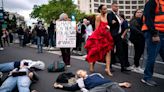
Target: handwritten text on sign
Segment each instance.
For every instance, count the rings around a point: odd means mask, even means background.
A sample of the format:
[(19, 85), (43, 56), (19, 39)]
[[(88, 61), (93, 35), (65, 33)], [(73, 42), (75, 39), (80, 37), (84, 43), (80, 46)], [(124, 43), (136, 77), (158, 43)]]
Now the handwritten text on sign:
[(73, 48), (71, 47), (76, 47), (76, 29), (75, 31), (76, 22), (68, 21), (56, 21), (56, 47), (65, 48), (70, 47)]

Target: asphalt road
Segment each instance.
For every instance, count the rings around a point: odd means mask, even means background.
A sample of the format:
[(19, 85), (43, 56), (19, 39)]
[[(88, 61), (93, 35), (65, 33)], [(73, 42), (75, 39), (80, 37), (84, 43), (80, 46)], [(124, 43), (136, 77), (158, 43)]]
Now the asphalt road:
[[(124, 89), (128, 92), (164, 92), (164, 79), (162, 78), (154, 77), (153, 79), (160, 84), (159, 86), (155, 87), (151, 87), (141, 83), (141, 81), (140, 81), (143, 75), (139, 73), (131, 72), (128, 74), (121, 73), (119, 69), (115, 68), (114, 67), (115, 72), (113, 72), (114, 76), (113, 77), (109, 77), (105, 74), (104, 70), (105, 66), (100, 64), (96, 64), (95, 69), (95, 71), (100, 73), (105, 76), (105, 77), (110, 79), (113, 81), (120, 82), (127, 81), (133, 84), (131, 88), (128, 88)], [(43, 52), (45, 53), (39, 54), (38, 54), (35, 48), (25, 47), (26, 48), (21, 48), (17, 45), (11, 45), (10, 47), (6, 47), (4, 51), (0, 51), (0, 63), (11, 62), (9, 61), (15, 60), (28, 59), (37, 60), (41, 60), (45, 62), (46, 66), (47, 66), (55, 60), (55, 61), (60, 60), (59, 55), (50, 53), (46, 51)], [(45, 71), (38, 71), (38, 72), (40, 79), (37, 83), (31, 85), (31, 89), (34, 89), (40, 92), (67, 92), (62, 90), (56, 89), (53, 88), (53, 83), (55, 82), (56, 78), (60, 73), (48, 73), (47, 70), (43, 70)], [(79, 59), (71, 58), (71, 67), (66, 69), (66, 72), (71, 72), (75, 73), (75, 71), (79, 69), (82, 69), (89, 70), (87, 62), (81, 59)], [(160, 64), (156, 64), (155, 69), (157, 72), (162, 74), (163, 76), (164, 65)], [(79, 92), (81, 91), (76, 91)], [(55, 50), (54, 52), (56, 52)], [(161, 71), (163, 72), (160, 72)]]

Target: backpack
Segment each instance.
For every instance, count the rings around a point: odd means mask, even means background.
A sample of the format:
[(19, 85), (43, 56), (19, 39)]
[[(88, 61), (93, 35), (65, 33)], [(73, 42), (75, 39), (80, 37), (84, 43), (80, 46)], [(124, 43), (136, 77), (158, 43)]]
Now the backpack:
[(53, 63), (48, 66), (48, 69), (47, 67), (48, 72), (61, 72), (65, 71), (65, 63), (62, 61), (54, 61)]
[(63, 73), (58, 76), (56, 80), (57, 83), (68, 83), (69, 79), (71, 79), (71, 78), (76, 76), (72, 73), (70, 72), (69, 72), (67, 73)]

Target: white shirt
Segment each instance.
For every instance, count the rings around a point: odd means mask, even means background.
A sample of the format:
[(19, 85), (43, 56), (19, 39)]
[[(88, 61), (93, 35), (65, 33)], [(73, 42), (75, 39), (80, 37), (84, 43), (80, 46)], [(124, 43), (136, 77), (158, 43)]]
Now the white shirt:
[(121, 33), (121, 24), (122, 24), (121, 20), (117, 14), (112, 10), (112, 11), (115, 15), (119, 23), (119, 29), (118, 33)]

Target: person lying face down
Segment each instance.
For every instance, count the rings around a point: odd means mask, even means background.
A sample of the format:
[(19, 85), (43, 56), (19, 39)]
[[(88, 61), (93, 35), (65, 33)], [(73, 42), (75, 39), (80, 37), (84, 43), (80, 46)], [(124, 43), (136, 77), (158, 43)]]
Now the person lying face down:
[(61, 85), (63, 84), (54, 83), (54, 88), (57, 88), (69, 91), (73, 91), (80, 90), (80, 89), (84, 92), (88, 92), (88, 90), (90, 90), (89, 92), (96, 92), (98, 90), (100, 91), (101, 89), (101, 92), (112, 92), (109, 90), (118, 90), (113, 92), (126, 92), (121, 88), (120, 89), (120, 85), (122, 87), (126, 87), (127, 88), (131, 86), (131, 84), (127, 82), (120, 83), (112, 82), (112, 81), (108, 79), (103, 77), (100, 73), (94, 73), (90, 75), (87, 74), (87, 71), (83, 70), (78, 70), (76, 73), (76, 75), (78, 78), (76, 82), (77, 82), (77, 83), (71, 86)]
[(34, 61), (29, 59), (22, 59), (24, 60), (16, 61), (9, 61), (8, 63), (4, 63), (0, 64), (0, 72), (10, 72), (12, 70), (16, 68), (20, 68), (21, 66), (25, 65), (28, 66), (26, 67), (30, 69), (31, 68), (39, 69), (40, 70), (44, 70), (45, 68), (45, 63), (43, 61), (39, 61), (38, 59), (38, 61)]

